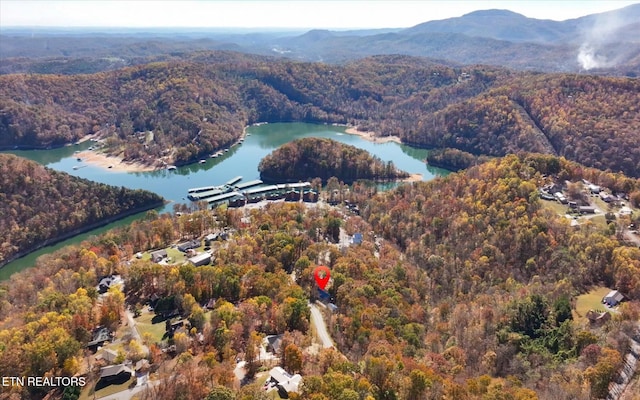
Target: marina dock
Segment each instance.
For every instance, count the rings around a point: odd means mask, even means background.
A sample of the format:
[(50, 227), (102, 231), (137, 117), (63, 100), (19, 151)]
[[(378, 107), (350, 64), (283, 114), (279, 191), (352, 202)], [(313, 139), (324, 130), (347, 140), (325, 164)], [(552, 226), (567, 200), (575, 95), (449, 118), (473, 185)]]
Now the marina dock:
[(188, 198), (193, 201), (206, 201), (210, 207), (215, 207), (222, 204), (227, 204), (231, 206), (242, 206), (248, 202), (251, 203), (266, 199), (273, 200), (285, 198), (296, 199), (303, 198), (305, 193), (311, 192), (311, 186), (310, 182), (306, 182), (275, 184), (262, 186), (263, 180), (254, 180), (243, 183), (237, 183), (242, 180), (242, 176), (237, 176), (227, 182), (221, 186), (207, 186), (188, 189)]

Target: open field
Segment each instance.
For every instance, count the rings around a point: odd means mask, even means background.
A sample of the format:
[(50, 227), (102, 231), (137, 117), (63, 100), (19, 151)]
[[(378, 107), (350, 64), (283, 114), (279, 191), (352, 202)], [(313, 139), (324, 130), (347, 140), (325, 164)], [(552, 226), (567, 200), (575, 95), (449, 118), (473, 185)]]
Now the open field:
[(135, 318), (136, 323), (136, 327), (141, 337), (143, 338), (145, 337), (145, 333), (149, 333), (151, 335), (153, 343), (157, 342), (161, 342), (163, 337), (165, 333), (165, 321), (154, 324), (153, 325), (152, 320), (155, 314), (144, 309), (142, 313), (139, 317)]
[(576, 302), (576, 306), (575, 311), (578, 317), (586, 322), (586, 315), (589, 310), (604, 310), (606, 309), (602, 302), (602, 298), (610, 292), (610, 289), (605, 287), (598, 287), (593, 289), (588, 293), (578, 296)]
[(548, 200), (540, 199), (541, 203), (542, 203), (543, 207), (547, 208), (559, 215), (563, 215), (567, 214), (568, 206), (562, 204), (557, 201), (553, 200)]

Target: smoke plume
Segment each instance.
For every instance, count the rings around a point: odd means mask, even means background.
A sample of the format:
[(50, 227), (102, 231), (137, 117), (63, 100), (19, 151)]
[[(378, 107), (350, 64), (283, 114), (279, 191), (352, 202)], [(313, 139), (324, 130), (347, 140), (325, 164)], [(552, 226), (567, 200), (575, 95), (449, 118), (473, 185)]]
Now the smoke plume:
[(612, 67), (618, 62), (618, 55), (613, 52), (617, 46), (611, 46), (611, 44), (622, 39), (623, 27), (629, 22), (619, 10), (597, 15), (590, 21), (585, 24), (583, 35), (583, 40), (577, 56), (577, 60), (584, 70)]

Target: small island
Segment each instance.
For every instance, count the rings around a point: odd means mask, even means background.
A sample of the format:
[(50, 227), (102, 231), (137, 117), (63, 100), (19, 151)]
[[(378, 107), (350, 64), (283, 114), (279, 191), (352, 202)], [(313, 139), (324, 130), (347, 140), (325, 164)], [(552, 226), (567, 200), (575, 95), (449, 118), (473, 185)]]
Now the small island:
[(260, 172), (261, 179), (266, 182), (292, 182), (302, 180), (308, 180), (318, 177), (325, 181), (334, 176), (347, 184), (359, 180), (390, 181), (409, 178), (409, 174), (396, 168), (392, 162), (385, 162), (364, 150), (329, 139), (323, 138), (303, 138), (283, 145), (261, 160), (258, 168)]

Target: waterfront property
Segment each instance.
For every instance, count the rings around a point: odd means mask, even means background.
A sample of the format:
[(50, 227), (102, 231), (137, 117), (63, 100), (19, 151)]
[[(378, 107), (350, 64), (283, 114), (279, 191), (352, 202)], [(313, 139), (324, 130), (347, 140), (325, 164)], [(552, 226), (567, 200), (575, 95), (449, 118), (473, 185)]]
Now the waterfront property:
[(243, 176), (238, 176), (231, 179), (222, 186), (207, 186), (188, 189), (188, 198), (193, 201), (206, 201), (211, 208), (226, 204), (231, 207), (240, 207), (248, 203), (254, 203), (265, 199), (270, 200), (275, 200), (285, 198), (290, 201), (297, 201), (303, 199), (312, 199), (317, 197), (310, 194), (312, 185), (308, 182), (288, 183), (267, 185), (263, 186), (263, 181), (258, 179), (243, 183), (238, 184), (241, 180)]
[[(247, 129), (247, 135), (242, 146), (236, 146), (229, 153), (218, 152), (219, 157), (211, 160), (204, 164), (196, 163), (184, 166), (166, 165), (161, 171), (126, 173), (112, 169), (104, 169), (92, 164), (78, 163), (74, 151), (86, 150), (93, 142), (89, 141), (80, 143), (76, 146), (66, 146), (49, 150), (15, 150), (10, 152), (35, 161), (50, 168), (80, 177), (102, 183), (152, 191), (164, 197), (168, 202), (164, 207), (157, 209), (158, 213), (172, 212), (174, 204), (186, 204), (192, 202), (187, 196), (189, 188), (203, 188), (221, 184), (236, 176), (242, 175), (250, 180), (259, 178), (257, 167), (261, 159), (278, 147), (293, 140), (305, 137), (325, 137), (362, 148), (386, 161), (392, 160), (396, 167), (409, 172), (421, 174), (425, 181), (448, 174), (448, 171), (425, 164), (424, 162), (429, 150), (410, 147), (393, 142), (379, 143), (370, 142), (357, 135), (344, 134), (345, 127), (302, 123), (275, 123), (252, 126)], [(49, 253), (66, 245), (79, 243), (87, 238), (101, 233), (115, 227), (124, 226), (138, 219), (145, 218), (145, 211), (102, 227), (100, 227), (35, 252), (9, 263), (0, 269), (0, 280), (8, 279), (11, 274), (33, 266), (38, 256)], [(317, 193), (307, 191), (303, 193), (303, 201), (317, 201)], [(382, 190), (389, 190), (394, 184), (378, 186)], [(72, 167), (83, 166), (77, 170)]]

